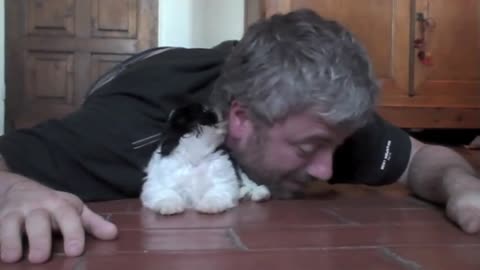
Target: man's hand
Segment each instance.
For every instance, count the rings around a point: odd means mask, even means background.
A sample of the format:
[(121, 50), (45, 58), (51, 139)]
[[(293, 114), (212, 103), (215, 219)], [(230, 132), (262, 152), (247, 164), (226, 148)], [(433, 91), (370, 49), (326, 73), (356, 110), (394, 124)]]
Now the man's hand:
[(458, 224), (462, 229), (464, 231), (468, 233), (476, 233), (480, 232), (480, 189), (476, 190), (475, 189), (466, 191), (457, 195), (453, 196), (448, 200), (446, 210), (448, 217)]
[(29, 245), (28, 260), (33, 263), (42, 263), (48, 260), (52, 251), (52, 231), (60, 231), (64, 239), (64, 247), (66, 256), (78, 256), (83, 252), (85, 244), (85, 231), (102, 240), (110, 240), (116, 238), (117, 228), (112, 224), (93, 212), (77, 197), (68, 193), (53, 190), (21, 176), (6, 172), (0, 172), (0, 179), (5, 178), (11, 179), (17, 177), (18, 179), (0, 198), (0, 256), (2, 261), (10, 263), (16, 262), (22, 258), (24, 248), (22, 244), (22, 235), (26, 234)]
[(449, 218), (460, 226), (462, 230), (468, 233), (475, 233), (480, 232), (480, 180), (477, 173), (474, 169), (462, 156), (450, 149), (442, 146), (428, 145), (424, 144), (412, 138), (412, 151), (408, 167), (402, 176), (400, 182), (406, 184), (418, 196), (422, 198), (439, 204), (446, 205), (446, 213)]

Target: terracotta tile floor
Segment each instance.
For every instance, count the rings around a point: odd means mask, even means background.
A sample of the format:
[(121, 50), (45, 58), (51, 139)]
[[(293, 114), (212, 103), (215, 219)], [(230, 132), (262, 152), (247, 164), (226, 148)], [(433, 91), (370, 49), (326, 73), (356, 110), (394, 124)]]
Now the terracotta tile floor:
[[(480, 269), (480, 235), (466, 235), (445, 218), (442, 210), (414, 198), (404, 189), (397, 185), (380, 188), (317, 185), (313, 190), (314, 198), (306, 200), (272, 201), (265, 203), (242, 203), (239, 207), (221, 215), (210, 216), (188, 212), (179, 216), (162, 217), (142, 208), (138, 200), (128, 200), (91, 204), (92, 208), (118, 224), (120, 231), (119, 240), (106, 242), (89, 239), (86, 254), (77, 258), (66, 258), (62, 252), (61, 241), (56, 241), (54, 257), (47, 264), (32, 266), (25, 262), (13, 265), (0, 264), (0, 269), (95, 269), (249, 269), (395, 269), (476, 270)], [(480, 171), (480, 151), (461, 151)]]

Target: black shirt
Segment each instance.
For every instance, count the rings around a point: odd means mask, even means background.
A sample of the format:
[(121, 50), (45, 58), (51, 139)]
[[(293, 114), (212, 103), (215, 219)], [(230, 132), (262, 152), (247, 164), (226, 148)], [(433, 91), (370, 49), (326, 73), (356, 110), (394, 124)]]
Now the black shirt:
[[(189, 101), (206, 102), (211, 91), (213, 83), (220, 73), (224, 61), (236, 42), (225, 42), (214, 48), (208, 49), (158, 48), (137, 55), (126, 60), (100, 79), (80, 109), (62, 119), (50, 120), (29, 129), (23, 129), (10, 132), (0, 139), (0, 152), (12, 171), (33, 179), (50, 187), (75, 194), (85, 201), (95, 201), (137, 197), (140, 193), (144, 175), (144, 169), (157, 145), (157, 141), (170, 111), (175, 108)], [(404, 170), (408, 162), (411, 147), (408, 134), (376, 116), (372, 122), (358, 131), (337, 150), (334, 159), (334, 175), (330, 183), (351, 183), (373, 185), (382, 185), (395, 182)], [(163, 52), (141, 59), (146, 55), (156, 50)]]

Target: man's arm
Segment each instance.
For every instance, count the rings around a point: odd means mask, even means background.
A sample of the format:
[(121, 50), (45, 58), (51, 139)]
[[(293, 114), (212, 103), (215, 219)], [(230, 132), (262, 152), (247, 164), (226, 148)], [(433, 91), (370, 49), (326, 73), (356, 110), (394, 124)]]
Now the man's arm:
[(447, 215), (461, 227), (465, 231), (471, 233), (475, 233), (480, 231), (480, 181), (473, 168), (464, 158), (451, 149), (441, 146), (424, 144), (411, 137), (412, 149), (409, 163), (407, 168), (400, 179), (400, 182), (405, 184), (412, 190), (414, 194), (422, 198), (436, 203), (445, 204), (446, 206)]
[(111, 223), (91, 211), (79, 198), (72, 194), (56, 191), (39, 184), (32, 180), (11, 172), (4, 161), (0, 159), (0, 257), (3, 262), (11, 263), (20, 260), (23, 253), (22, 234), (25, 233), (29, 242), (29, 249), (28, 258), (31, 263), (43, 263), (50, 257), (52, 242), (52, 230), (60, 230), (64, 238), (64, 248), (67, 256), (78, 256), (84, 251), (85, 230), (97, 238), (106, 240), (115, 238), (117, 234), (117, 228)]

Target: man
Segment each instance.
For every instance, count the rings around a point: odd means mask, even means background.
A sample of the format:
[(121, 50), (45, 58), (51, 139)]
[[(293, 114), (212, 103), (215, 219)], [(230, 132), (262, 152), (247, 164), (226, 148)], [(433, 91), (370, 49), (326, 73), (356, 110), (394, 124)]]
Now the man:
[(250, 28), (240, 42), (227, 42), (211, 49), (163, 48), (142, 53), (127, 61), (99, 80), (81, 109), (61, 120), (53, 120), (29, 129), (10, 133), (0, 140), (0, 151), (4, 158), (0, 180), (0, 229), (1, 259), (5, 262), (18, 262), (22, 253), (21, 234), (25, 232), (30, 246), (28, 260), (35, 263), (47, 261), (51, 252), (51, 230), (60, 230), (64, 238), (66, 255), (73, 256), (81, 254), (84, 248), (84, 230), (99, 239), (115, 239), (117, 228), (88, 209), (82, 201), (105, 200), (138, 196), (142, 185), (143, 169), (156, 145), (166, 119), (173, 109), (189, 101), (201, 102), (219, 109), (229, 121), (226, 144), (242, 168), (255, 180), (268, 186), (276, 198), (289, 198), (301, 191), (310, 180), (329, 180), (330, 184), (343, 182), (372, 185), (385, 185), (399, 180), (424, 199), (445, 204), (448, 216), (468, 233), (476, 233), (480, 228), (480, 181), (466, 161), (449, 149), (420, 143), (374, 114), (375, 100), (378, 88), (366, 53), (351, 34), (335, 22), (325, 20), (312, 11), (300, 10), (261, 21)]

